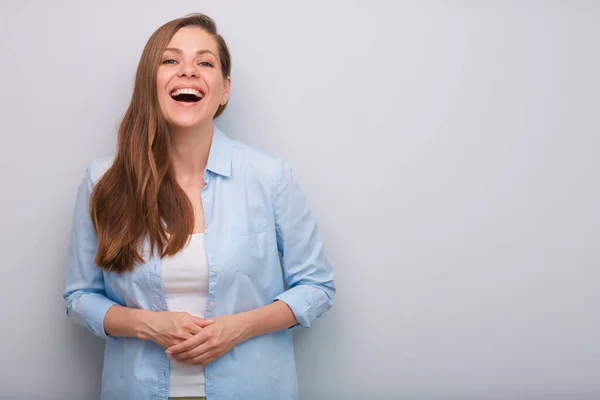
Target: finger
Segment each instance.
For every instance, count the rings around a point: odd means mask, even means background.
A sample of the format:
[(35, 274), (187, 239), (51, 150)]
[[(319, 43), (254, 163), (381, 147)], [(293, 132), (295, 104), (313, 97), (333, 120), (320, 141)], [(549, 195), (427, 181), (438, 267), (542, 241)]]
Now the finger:
[(171, 357), (179, 361), (186, 362), (192, 361), (194, 358), (203, 356), (205, 354), (211, 351), (211, 346), (206, 342), (190, 350), (186, 351), (176, 354), (171, 355)]
[(196, 357), (192, 360), (192, 363), (198, 365), (205, 365), (217, 358), (212, 352), (207, 352), (207, 353), (200, 355)]
[(194, 321), (194, 323), (198, 326), (202, 328), (206, 327), (214, 323), (215, 321), (211, 319), (207, 319), (197, 318)]
[(195, 323), (193, 323), (188, 326), (188, 327), (190, 334), (189, 338), (190, 337), (191, 337), (198, 334), (202, 331), (203, 328), (197, 324)]
[(212, 357), (199, 363), (199, 365), (205, 366), (216, 360), (219, 357)]
[(200, 362), (200, 366), (201, 365), (205, 366), (215, 361), (223, 356), (226, 352), (224, 353), (220, 353), (214, 354), (208, 358)]
[(180, 353), (188, 351), (193, 349), (197, 347), (203, 343), (208, 339), (208, 335), (203, 331), (202, 331), (188, 339), (183, 342), (173, 346), (169, 347), (166, 351), (168, 356), (174, 356)]

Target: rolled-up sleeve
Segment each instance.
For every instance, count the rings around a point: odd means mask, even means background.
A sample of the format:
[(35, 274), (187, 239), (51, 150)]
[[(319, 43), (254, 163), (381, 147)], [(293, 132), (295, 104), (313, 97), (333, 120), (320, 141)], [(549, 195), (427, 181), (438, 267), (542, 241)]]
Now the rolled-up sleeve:
[(117, 303), (106, 297), (103, 273), (101, 269), (97, 267), (94, 261), (97, 248), (97, 237), (90, 217), (89, 206), (93, 185), (90, 175), (90, 169), (88, 168), (86, 175), (79, 187), (73, 216), (67, 267), (66, 284), (63, 294), (66, 304), (67, 315), (78, 324), (86, 327), (95, 335), (102, 338), (107, 337), (104, 327), (104, 317), (109, 308)]
[(290, 165), (282, 160), (281, 172), (277, 184), (274, 200), (275, 221), (278, 249), (281, 255), (285, 282), (290, 288), (275, 298), (286, 303), (291, 308), (300, 326), (307, 328), (311, 326), (311, 322), (332, 307), (334, 295), (336, 291), (334, 283), (334, 274), (323, 248), (323, 241), (317, 225), (304, 194), (294, 179)]

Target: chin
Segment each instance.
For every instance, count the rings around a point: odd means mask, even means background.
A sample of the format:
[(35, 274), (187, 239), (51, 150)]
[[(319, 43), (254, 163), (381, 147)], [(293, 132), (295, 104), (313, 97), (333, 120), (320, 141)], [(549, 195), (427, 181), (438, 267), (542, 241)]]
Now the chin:
[(171, 118), (168, 124), (172, 127), (178, 129), (188, 129), (205, 125), (213, 119), (199, 118), (190, 119), (186, 118)]

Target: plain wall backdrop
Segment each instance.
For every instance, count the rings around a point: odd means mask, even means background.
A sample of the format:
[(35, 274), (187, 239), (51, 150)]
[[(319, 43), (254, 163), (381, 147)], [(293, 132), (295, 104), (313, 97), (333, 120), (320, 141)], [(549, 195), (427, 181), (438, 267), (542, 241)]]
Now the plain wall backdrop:
[(297, 360), (302, 399), (413, 399), (417, 400), (600, 399), (600, 111), (599, 2), (589, 1), (268, 1), (84, 1), (1, 0), (0, 5), (0, 159), (1, 341), (0, 399), (99, 399), (103, 342), (66, 319), (63, 291), (69, 233), (77, 185), (93, 159), (114, 152), (117, 125), (130, 99), (134, 74), (145, 42), (161, 23), (194, 11), (214, 17), (233, 55), (233, 89), (229, 108), (217, 124), (232, 137), (288, 160), (310, 201), (325, 237), (327, 253), (335, 268), (338, 291), (335, 307), (310, 329), (296, 333)]

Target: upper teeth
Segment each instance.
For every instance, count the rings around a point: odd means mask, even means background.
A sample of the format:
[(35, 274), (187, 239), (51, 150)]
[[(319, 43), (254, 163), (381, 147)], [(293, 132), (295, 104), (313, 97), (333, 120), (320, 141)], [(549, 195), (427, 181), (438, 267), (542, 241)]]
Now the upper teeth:
[(196, 89), (190, 88), (182, 88), (174, 90), (171, 94), (171, 96), (177, 96), (183, 94), (187, 94), (194, 95), (197, 97), (202, 98), (202, 93)]

